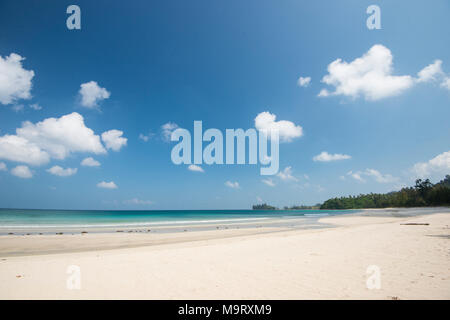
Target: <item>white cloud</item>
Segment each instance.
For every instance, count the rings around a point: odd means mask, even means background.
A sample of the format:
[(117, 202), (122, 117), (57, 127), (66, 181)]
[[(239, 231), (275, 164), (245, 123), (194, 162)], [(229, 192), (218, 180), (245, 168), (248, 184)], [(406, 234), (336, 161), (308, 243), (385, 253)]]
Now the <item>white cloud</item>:
[(139, 139), (144, 140), (142, 141), (146, 142), (148, 141), (150, 137), (147, 135), (145, 135), (141, 133), (139, 135)]
[(264, 133), (269, 134), (272, 129), (278, 131), (280, 141), (286, 142), (290, 142), (295, 138), (300, 138), (303, 134), (303, 128), (299, 125), (295, 125), (293, 122), (285, 120), (276, 121), (276, 115), (272, 114), (269, 112), (261, 112), (256, 116), (255, 120), (255, 128)]
[(326, 97), (330, 96), (330, 95), (329, 91), (325, 89), (321, 89), (318, 95), (316, 96), (321, 97)]
[(42, 108), (39, 104), (35, 103), (36, 104), (30, 104), (29, 107), (34, 110), (41, 110)]
[(169, 122), (161, 126), (162, 132), (162, 136), (163, 140), (167, 142), (171, 140), (170, 139), (172, 132), (178, 128), (178, 125), (175, 123)]
[(204, 171), (200, 166), (193, 164), (192, 164), (188, 166), (188, 170), (196, 172), (204, 172)]
[(431, 64), (424, 68), (418, 73), (417, 82), (440, 82), (440, 87), (445, 89), (450, 90), (450, 78), (442, 69), (442, 60), (437, 59)]
[(77, 168), (67, 168), (65, 169), (57, 165), (47, 169), (47, 173), (48, 172), (54, 175), (62, 177), (65, 177), (73, 175), (77, 173)]
[(328, 152), (324, 151), (320, 153), (320, 154), (313, 157), (313, 161), (326, 162), (342, 160), (349, 159), (352, 157), (350, 155), (342, 154), (329, 154)]
[(412, 169), (414, 176), (418, 178), (441, 178), (447, 174), (450, 174), (450, 151), (448, 151), (440, 154), (430, 160), (426, 162), (420, 162), (415, 164)]
[(123, 131), (122, 131), (114, 129), (102, 133), (101, 137), (107, 148), (115, 151), (119, 151), (123, 146), (126, 146), (127, 142), (127, 138), (122, 137), (123, 133)]
[[(84, 119), (80, 114), (74, 112), (57, 118), (48, 118), (35, 124), (28, 121), (23, 122), (21, 127), (16, 129), (16, 135), (8, 135), (0, 136), (0, 159), (5, 159), (13, 161), (22, 162), (33, 165), (39, 165), (48, 163), (51, 158), (62, 160), (74, 152), (84, 152), (98, 154), (103, 154), (107, 151), (101, 142), (100, 136), (96, 135), (93, 130), (85, 126)], [(118, 151), (124, 145), (126, 145), (127, 139), (122, 137), (123, 132), (118, 130), (111, 130), (102, 134), (102, 138), (108, 148)]]
[(81, 84), (80, 87), (79, 93), (81, 96), (81, 105), (88, 108), (93, 108), (98, 107), (98, 103), (105, 99), (107, 99), (110, 97), (110, 93), (105, 88), (101, 88), (95, 81), (91, 81), (86, 83)]
[(367, 100), (377, 100), (397, 95), (414, 85), (414, 78), (408, 75), (400, 76), (392, 75), (392, 64), (393, 57), (390, 50), (382, 45), (377, 44), (361, 57), (356, 59), (348, 63), (339, 58), (328, 65), (328, 74), (323, 77), (322, 82), (335, 88), (334, 92), (330, 92), (324, 89), (318, 95), (324, 97), (331, 95), (341, 95), (353, 98), (363, 96)]
[(237, 182), (226, 181), (225, 184), (228, 187), (236, 189), (239, 189), (240, 187), (239, 183)]
[(21, 162), (33, 165), (39, 165), (47, 163), (50, 159), (49, 154), (45, 151), (41, 150), (36, 144), (30, 142), (25, 138), (14, 135), (5, 135), (0, 137), (0, 158), (12, 161)]
[(135, 198), (128, 200), (124, 200), (123, 202), (124, 204), (135, 205), (149, 205), (153, 204), (153, 201), (147, 200), (143, 200), (136, 198)]
[(81, 163), (82, 166), (95, 167), (102, 165), (100, 163), (100, 162), (91, 157), (86, 157), (88, 158), (83, 159)]
[(21, 127), (16, 129), (16, 135), (8, 135), (0, 136), (0, 158), (35, 165), (46, 164), (51, 158), (63, 159), (73, 152), (89, 152), (97, 154), (107, 153), (100, 141), (100, 137), (94, 134), (93, 130), (85, 126), (83, 117), (79, 114), (75, 112), (58, 118), (48, 118), (35, 124), (28, 121), (23, 122)]
[(374, 169), (366, 169), (365, 174), (364, 172), (365, 175), (373, 177), (377, 182), (382, 183), (390, 183), (397, 182), (398, 180), (398, 178), (391, 176), (393, 175), (387, 174), (382, 174), (378, 171)]
[(419, 72), (418, 73), (418, 77), (417, 81), (420, 82), (427, 82), (437, 80), (437, 77), (443, 76), (443, 72), (441, 67), (442, 65), (442, 61), (440, 60), (436, 60), (431, 64), (424, 68)]
[(13, 103), (20, 99), (31, 99), (32, 78), (34, 77), (34, 71), (24, 69), (22, 66), (22, 61), (26, 59), (17, 54), (12, 53), (4, 58), (0, 55), (0, 103), (5, 105)]
[(369, 168), (364, 171), (360, 171), (354, 172), (350, 171), (346, 174), (357, 180), (361, 182), (365, 182), (366, 180), (362, 178), (362, 176), (371, 177), (377, 182), (380, 183), (393, 183), (398, 182), (398, 178), (391, 176), (393, 175), (387, 174), (383, 174), (378, 171), (374, 169), (369, 169)]
[(256, 198), (258, 202), (263, 202), (263, 199), (261, 197), (257, 196)]
[(298, 86), (302, 87), (306, 87), (310, 84), (311, 80), (311, 77), (299, 77), (299, 78), (297, 82)]
[(7, 171), (7, 167), (5, 163), (4, 162), (0, 162), (0, 171)]
[(450, 77), (445, 77), (441, 84), (441, 87), (446, 88), (444, 89), (450, 90)]
[(33, 175), (29, 168), (27, 166), (23, 165), (18, 165), (20, 166), (17, 166), (11, 170), (11, 174), (21, 178), (31, 178)]
[(289, 166), (283, 170), (278, 173), (277, 176), (281, 179), (285, 181), (298, 181), (298, 179), (292, 175), (292, 168)]
[(117, 189), (118, 187), (113, 181), (109, 182), (107, 182), (103, 181), (99, 183), (98, 182), (97, 187), (101, 188), (110, 189)]
[(138, 138), (143, 141), (146, 142), (147, 142), (155, 136), (155, 133), (150, 132), (147, 134), (140, 133)]
[(358, 172), (354, 172), (350, 171), (346, 174), (348, 175), (355, 179), (356, 180), (357, 180), (361, 182), (365, 182), (365, 180), (361, 177), (361, 173), (360, 171)]
[(93, 130), (85, 126), (83, 117), (74, 111), (73, 113), (57, 118), (48, 118), (35, 124), (28, 121), (24, 122), (21, 128), (16, 129), (17, 136), (21, 137), (36, 145), (41, 149), (49, 153), (53, 158), (60, 159), (64, 159), (72, 152), (91, 152), (97, 154), (107, 153), (101, 143), (98, 135), (95, 135)]
[(262, 182), (271, 187), (274, 187), (275, 185), (274, 181), (270, 178), (266, 179), (262, 179)]

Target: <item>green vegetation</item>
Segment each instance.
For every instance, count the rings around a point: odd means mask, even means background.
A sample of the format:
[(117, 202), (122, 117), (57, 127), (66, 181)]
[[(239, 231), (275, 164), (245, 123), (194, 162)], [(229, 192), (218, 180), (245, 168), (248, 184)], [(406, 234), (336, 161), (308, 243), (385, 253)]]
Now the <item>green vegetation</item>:
[[(403, 188), (399, 191), (382, 194), (373, 193), (367, 194), (329, 199), (322, 204), (317, 204), (313, 206), (300, 205), (296, 205), (289, 207), (285, 206), (282, 210), (329, 209), (352, 209), (375, 208), (400, 207), (414, 207), (437, 206), (450, 206), (450, 175), (446, 175), (444, 179), (433, 185), (429, 179), (424, 180), (420, 179), (416, 180), (415, 186)], [(261, 204), (253, 205), (253, 210), (279, 210), (278, 208), (265, 203)]]
[(450, 205), (450, 175), (446, 175), (444, 179), (433, 185), (429, 179), (424, 180), (420, 179), (416, 180), (415, 186), (404, 188), (399, 191), (385, 194), (363, 194), (356, 196), (343, 197), (330, 199), (324, 202), (319, 209), (351, 209), (374, 208), (399, 207), (412, 207), (435, 206), (446, 206)]
[(278, 208), (271, 206), (265, 203), (264, 204), (260, 204), (254, 205), (252, 207), (253, 210), (278, 210)]
[(317, 204), (313, 206), (301, 205), (296, 205), (289, 207), (285, 206), (284, 209), (285, 210), (298, 210), (315, 209), (320, 209), (321, 204)]
[[(297, 210), (316, 209), (320, 209), (321, 204), (317, 204), (313, 206), (300, 205), (296, 205), (289, 207), (287, 206), (283, 207), (283, 210)], [(253, 210), (279, 210), (279, 208), (263, 203), (265, 204), (252, 205)]]

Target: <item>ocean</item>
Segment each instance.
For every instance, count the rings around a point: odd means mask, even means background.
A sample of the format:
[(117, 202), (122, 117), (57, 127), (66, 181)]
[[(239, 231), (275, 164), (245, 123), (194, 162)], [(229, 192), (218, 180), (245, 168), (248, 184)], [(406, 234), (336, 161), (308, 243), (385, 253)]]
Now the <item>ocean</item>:
[(53, 210), (31, 209), (0, 209), (0, 234), (17, 233), (36, 233), (77, 232), (85, 231), (96, 232), (126, 231), (136, 229), (150, 228), (156, 232), (179, 231), (180, 227), (185, 231), (186, 227), (197, 230), (213, 229), (223, 227), (255, 227), (266, 226), (279, 227), (283, 226), (288, 227), (305, 228), (317, 226), (319, 218), (325, 216), (355, 213), (355, 210), (153, 210), (147, 211), (103, 210)]

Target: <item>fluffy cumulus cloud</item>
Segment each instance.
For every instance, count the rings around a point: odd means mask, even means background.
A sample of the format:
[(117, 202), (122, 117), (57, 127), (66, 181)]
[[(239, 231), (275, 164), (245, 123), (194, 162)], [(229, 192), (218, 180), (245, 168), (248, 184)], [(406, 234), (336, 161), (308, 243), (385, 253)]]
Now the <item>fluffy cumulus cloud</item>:
[(239, 183), (238, 182), (226, 181), (225, 184), (228, 187), (235, 189), (239, 189), (240, 187)]
[(123, 202), (124, 204), (133, 205), (149, 205), (153, 204), (153, 201), (149, 200), (144, 200), (136, 198), (132, 198), (134, 199), (124, 200)]
[(349, 63), (339, 58), (328, 65), (328, 74), (323, 77), (322, 82), (330, 86), (334, 87), (334, 91), (330, 91), (323, 89), (318, 95), (322, 97), (333, 95), (341, 95), (353, 98), (357, 98), (362, 96), (367, 100), (377, 100), (397, 95), (412, 87), (414, 83), (414, 78), (408, 75), (398, 76), (392, 74), (393, 70), (393, 57), (391, 51), (383, 45), (377, 44), (361, 57), (356, 59)]
[(193, 164), (192, 164), (188, 166), (188, 170), (196, 172), (204, 172), (204, 171), (200, 166)]
[(57, 165), (47, 169), (47, 173), (48, 172), (51, 174), (62, 177), (66, 177), (71, 176), (77, 173), (77, 168), (67, 168), (65, 169)]
[(350, 155), (342, 154), (329, 154), (328, 152), (324, 151), (320, 153), (320, 154), (313, 157), (313, 161), (324, 162), (328, 162), (341, 160), (350, 159), (351, 157)]
[(119, 187), (112, 181), (108, 182), (104, 181), (102, 181), (97, 184), (97, 187), (107, 189), (116, 189)]
[(104, 88), (100, 87), (96, 81), (92, 81), (85, 83), (81, 84), (80, 87), (79, 93), (81, 97), (81, 105), (87, 108), (96, 108), (101, 101), (110, 98), (110, 93)]
[(277, 175), (281, 180), (286, 181), (298, 181), (298, 178), (294, 177), (292, 174), (292, 168), (289, 166), (284, 169), (285, 170), (280, 171)]
[(306, 87), (310, 84), (311, 80), (311, 77), (299, 77), (299, 79), (297, 81), (297, 85), (301, 87)]
[[(361, 176), (361, 172), (359, 172), (361, 171), (357, 172), (350, 171), (346, 174), (352, 177), (354, 179), (361, 182), (365, 182), (365, 181)], [(340, 177), (342, 178), (340, 179), (345, 180), (345, 177), (343, 176)]]
[(114, 151), (118, 151), (124, 146), (126, 146), (127, 142), (127, 138), (123, 137), (122, 138), (123, 132), (124, 131), (122, 131), (114, 129), (104, 132), (101, 136), (102, 140), (105, 144), (108, 149), (112, 149)]
[(421, 162), (414, 165), (412, 169), (414, 178), (441, 178), (447, 174), (450, 174), (450, 151), (440, 154), (430, 160), (426, 162)]
[(356, 171), (358, 172), (349, 171), (347, 174), (356, 180), (361, 182), (365, 182), (366, 180), (362, 177), (369, 177), (373, 178), (376, 182), (381, 183), (394, 183), (398, 182), (398, 178), (391, 176), (393, 175), (387, 174), (383, 174), (378, 171), (374, 169), (369, 169), (369, 168), (364, 171)]
[(34, 124), (28, 121), (24, 122), (21, 127), (16, 130), (18, 136), (24, 138), (30, 142), (35, 144), (50, 154), (53, 158), (60, 159), (64, 159), (72, 152), (91, 152), (97, 154), (105, 153), (106, 151), (101, 143), (98, 135), (95, 135), (93, 130), (85, 126), (84, 119), (80, 114), (75, 112), (58, 118), (48, 118), (41, 122)]
[(444, 89), (450, 90), (450, 77), (447, 77), (442, 81), (441, 86), (441, 87), (446, 88)]
[(0, 171), (7, 171), (7, 167), (5, 163), (4, 162), (0, 162)]
[(321, 89), (317, 96), (320, 97), (326, 97), (330, 96), (330, 92), (326, 89)]
[(261, 132), (268, 134), (273, 130), (278, 131), (280, 141), (285, 142), (291, 142), (293, 139), (301, 137), (303, 134), (303, 128), (299, 125), (295, 125), (292, 121), (282, 120), (276, 121), (276, 115), (272, 114), (269, 112), (261, 112), (256, 116), (255, 120), (255, 128)]
[(440, 60), (436, 60), (431, 64), (422, 69), (418, 74), (417, 81), (420, 82), (425, 82), (434, 81), (444, 74), (441, 67), (442, 65), (442, 61)]
[(0, 103), (5, 105), (13, 103), (21, 99), (30, 99), (31, 97), (32, 80), (34, 76), (34, 71), (24, 69), (22, 65), (24, 58), (17, 54), (11, 53), (10, 55), (5, 57), (0, 56)]
[(91, 157), (87, 157), (81, 161), (81, 165), (83, 166), (92, 167), (97, 167), (101, 165), (100, 162)]
[[(100, 136), (95, 134), (93, 130), (85, 126), (83, 117), (75, 112), (58, 118), (48, 118), (35, 124), (28, 121), (23, 122), (21, 127), (16, 129), (16, 134), (0, 136), (0, 159), (26, 163), (32, 165), (41, 165), (49, 162), (51, 158), (62, 160), (74, 152), (81, 152), (99, 154), (103, 154), (107, 151), (101, 142)], [(111, 130), (103, 133), (102, 138), (105, 143), (107, 148), (117, 151), (126, 143), (127, 139), (122, 137), (123, 132), (118, 130)]]
[(33, 174), (32, 173), (28, 166), (22, 165), (20, 165), (15, 167), (11, 170), (11, 174), (12, 174), (18, 177), (26, 179), (31, 178), (32, 178)]
[(45, 151), (44, 151), (37, 145), (33, 143), (22, 137), (15, 135), (5, 135), (0, 137), (0, 158), (12, 161), (21, 162), (33, 165), (40, 165), (49, 162), (50, 158), (49, 154)]
[(58, 118), (48, 118), (35, 124), (28, 121), (24, 122), (21, 127), (16, 130), (17, 136), (25, 139), (29, 142), (37, 146), (46, 152), (52, 157), (58, 159), (64, 159), (72, 152), (91, 152), (97, 154), (101, 154), (106, 152), (102, 144), (98, 135), (95, 135), (93, 130), (85, 126), (83, 117), (79, 114), (75, 112)]
[(172, 132), (178, 128), (178, 125), (175, 123), (169, 122), (167, 123), (162, 125), (161, 128), (161, 132), (163, 140), (167, 142), (171, 140), (170, 139)]
[(366, 169), (365, 174), (366, 175), (372, 177), (379, 183), (393, 183), (398, 181), (398, 178), (391, 176), (393, 175), (387, 174), (383, 174), (378, 171), (374, 169)]
[(445, 89), (450, 90), (450, 77), (443, 71), (442, 66), (442, 60), (437, 59), (431, 64), (427, 66), (420, 71), (417, 76), (417, 82), (419, 83), (423, 82), (440, 83), (440, 87)]

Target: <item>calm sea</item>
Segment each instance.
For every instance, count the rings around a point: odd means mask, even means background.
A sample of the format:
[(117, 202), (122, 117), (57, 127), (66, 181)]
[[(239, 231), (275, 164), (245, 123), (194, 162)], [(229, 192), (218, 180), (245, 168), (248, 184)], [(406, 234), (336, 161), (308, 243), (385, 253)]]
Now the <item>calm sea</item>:
[(152, 227), (202, 225), (222, 225), (267, 223), (273, 221), (283, 222), (288, 224), (295, 220), (297, 224), (304, 222), (306, 224), (323, 216), (350, 213), (355, 213), (354, 210), (280, 210), (273, 211), (269, 210), (186, 210), (148, 211), (80, 210), (44, 210), (22, 209), (0, 209), (0, 234), (17, 231), (58, 230), (76, 230), (92, 228), (96, 229), (147, 228)]

